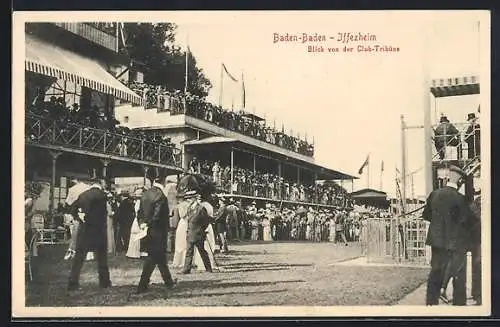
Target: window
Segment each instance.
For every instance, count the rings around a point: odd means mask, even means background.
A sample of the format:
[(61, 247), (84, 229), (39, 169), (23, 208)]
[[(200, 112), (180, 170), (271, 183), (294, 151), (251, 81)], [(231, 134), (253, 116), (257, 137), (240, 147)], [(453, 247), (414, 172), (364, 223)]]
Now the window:
[(56, 210), (59, 204), (64, 204), (65, 200), (67, 196), (68, 185), (67, 184), (67, 177), (63, 177), (65, 176), (59, 178), (59, 180), (56, 180), (56, 184), (54, 188), (54, 197), (53, 208)]
[(65, 100), (66, 106), (70, 107), (71, 106), (76, 103), (80, 105), (82, 94), (82, 87), (75, 83), (68, 82), (64, 80), (57, 80), (51, 85), (45, 94), (45, 101), (48, 102), (52, 96), (57, 98), (61, 97)]

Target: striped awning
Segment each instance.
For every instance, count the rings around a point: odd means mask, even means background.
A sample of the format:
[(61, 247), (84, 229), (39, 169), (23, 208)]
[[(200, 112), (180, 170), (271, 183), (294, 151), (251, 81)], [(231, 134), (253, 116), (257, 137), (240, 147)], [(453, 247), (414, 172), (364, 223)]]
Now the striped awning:
[(25, 34), (26, 38), (25, 63), (25, 70), (36, 73), (64, 80), (104, 93), (112, 95), (120, 99), (130, 102), (134, 104), (143, 105), (143, 98), (131, 90), (112, 75), (97, 61), (57, 46), (39, 39), (29, 34)]

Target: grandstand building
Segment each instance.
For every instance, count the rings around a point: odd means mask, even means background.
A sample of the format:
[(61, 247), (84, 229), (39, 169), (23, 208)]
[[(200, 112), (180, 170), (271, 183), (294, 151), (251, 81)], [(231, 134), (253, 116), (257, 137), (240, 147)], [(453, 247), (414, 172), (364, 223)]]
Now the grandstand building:
[(130, 60), (122, 52), (121, 25), (116, 23), (28, 23), (25, 27), (25, 141), (26, 181), (42, 182), (46, 186), (35, 205), (35, 209), (52, 212), (66, 197), (69, 177), (88, 178), (89, 172), (110, 180), (116, 176), (142, 176), (151, 168), (165, 169), (169, 175), (183, 172), (177, 157), (179, 152), (170, 143), (143, 135), (116, 128), (115, 109), (127, 104), (142, 105), (143, 99), (125, 85), (132, 80), (142, 81), (140, 72), (131, 72), (128, 68)]
[(345, 206), (349, 194), (340, 185), (347, 180), (351, 181), (358, 178), (342, 172), (318, 165), (314, 159), (314, 146), (306, 141), (290, 135), (267, 125), (265, 120), (257, 115), (240, 110), (225, 110), (188, 94), (186, 98), (175, 92), (167, 92), (156, 86), (140, 85), (136, 83), (133, 87), (144, 97), (145, 107), (139, 107), (132, 105), (122, 106), (116, 110), (116, 117), (124, 125), (132, 130), (151, 131), (163, 137), (168, 137), (181, 150), (182, 166), (185, 171), (199, 172), (211, 177), (216, 183), (222, 196), (230, 196), (240, 199), (243, 204), (254, 201), (262, 203), (272, 201), (283, 204), (325, 207)]

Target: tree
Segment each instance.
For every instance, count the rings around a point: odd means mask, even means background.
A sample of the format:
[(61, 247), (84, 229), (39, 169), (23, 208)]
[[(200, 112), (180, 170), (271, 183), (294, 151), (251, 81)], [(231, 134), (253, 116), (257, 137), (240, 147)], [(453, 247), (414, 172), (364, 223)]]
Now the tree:
[[(131, 59), (144, 65), (144, 76), (145, 82), (149, 84), (166, 86), (170, 90), (184, 90), (185, 78), (185, 67), (186, 53), (180, 47), (175, 44), (175, 40), (177, 26), (172, 23), (159, 23), (155, 24), (147, 23), (126, 23), (124, 30), (126, 37), (126, 50)], [(198, 67), (195, 56), (191, 53), (188, 57), (188, 91), (203, 98), (207, 96), (212, 85), (210, 81), (204, 74), (203, 70)]]

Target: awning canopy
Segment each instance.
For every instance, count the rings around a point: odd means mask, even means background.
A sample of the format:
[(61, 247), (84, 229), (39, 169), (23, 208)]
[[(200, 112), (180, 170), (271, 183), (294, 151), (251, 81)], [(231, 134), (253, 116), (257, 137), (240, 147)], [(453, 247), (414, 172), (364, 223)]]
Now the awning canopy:
[(436, 98), (456, 96), (471, 95), (480, 93), (480, 89), (479, 76), (468, 76), (464, 77), (459, 77), (447, 78), (433, 79), (431, 83), (431, 92)]
[(221, 145), (224, 144), (234, 147), (236, 151), (251, 152), (258, 156), (271, 157), (278, 159), (278, 158), (285, 162), (292, 163), (317, 173), (317, 178), (320, 180), (349, 180), (358, 179), (358, 178), (342, 172), (327, 168), (317, 164), (293, 158), (288, 157), (272, 151), (268, 149), (248, 144), (237, 139), (220, 136), (211, 136), (206, 138), (197, 140), (192, 140), (184, 142), (184, 145), (197, 147), (200, 146), (219, 151), (221, 150)]
[(191, 140), (184, 143), (186, 145), (200, 145), (207, 144), (226, 143), (230, 143), (237, 142), (237, 140), (235, 139), (219, 136), (212, 136), (203, 139), (195, 140)]
[(138, 95), (123, 84), (107, 71), (101, 64), (94, 60), (36, 38), (32, 35), (25, 33), (26, 40), (25, 61), (25, 69), (28, 71), (64, 80), (108, 94), (113, 95), (118, 98), (124, 100), (137, 104), (142, 105), (143, 101), (142, 97)]

